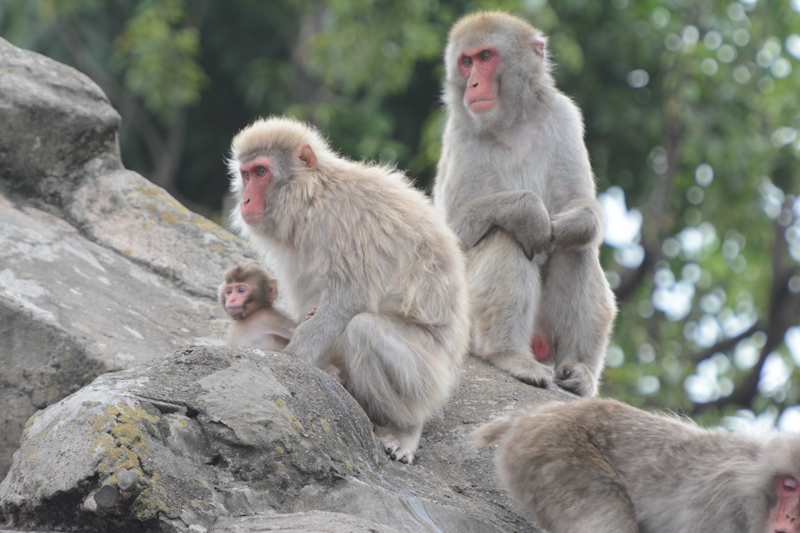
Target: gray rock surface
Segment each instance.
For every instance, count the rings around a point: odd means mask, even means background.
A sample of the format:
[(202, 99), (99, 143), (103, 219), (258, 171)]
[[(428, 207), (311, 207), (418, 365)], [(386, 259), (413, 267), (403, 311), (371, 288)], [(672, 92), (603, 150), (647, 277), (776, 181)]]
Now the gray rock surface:
[[(0, 485), (0, 518), (15, 527), (35, 529), (76, 528), (82, 531), (247, 531), (247, 527), (287, 527), (284, 515), (322, 511), (344, 514), (361, 527), (382, 523), (386, 531), (462, 533), (536, 531), (496, 483), (491, 450), (472, 449), (465, 435), (485, 420), (527, 402), (566, 398), (566, 394), (527, 387), (476, 358), (468, 358), (456, 396), (425, 430), (417, 464), (409, 466), (388, 461), (371, 431), (371, 424), (353, 398), (327, 374), (287, 355), (244, 348), (198, 346), (185, 348), (162, 360), (102, 376), (83, 388), (30, 418), (9, 474)], [(297, 523), (317, 532), (307, 515)]]
[(159, 358), (187, 344), (220, 344), (225, 323), (214, 296), (223, 271), (237, 263), (256, 261), (246, 244), (213, 223), (185, 209), (161, 189), (135, 173), (122, 169), (116, 137), (120, 117), (94, 82), (73, 69), (39, 55), (19, 49), (0, 39), (0, 369), (0, 418), (0, 477), (6, 474), (24, 424), (34, 412), (68, 395), (100, 374)]
[(425, 429), (414, 466), (390, 462), (381, 451), (363, 411), (343, 389), (325, 374), (286, 355), (220, 346), (226, 321), (216, 301), (216, 288), (224, 270), (237, 263), (256, 261), (247, 245), (218, 226), (185, 209), (161, 189), (121, 165), (116, 137), (120, 119), (98, 87), (81, 73), (39, 55), (19, 49), (0, 39), (0, 478), (0, 527), (42, 531), (174, 531), (179, 532), (322, 531), (538, 532), (496, 483), (491, 450), (475, 450), (464, 437), (481, 423), (522, 403), (572, 398), (567, 394), (528, 387), (474, 357), (468, 357), (455, 396)]

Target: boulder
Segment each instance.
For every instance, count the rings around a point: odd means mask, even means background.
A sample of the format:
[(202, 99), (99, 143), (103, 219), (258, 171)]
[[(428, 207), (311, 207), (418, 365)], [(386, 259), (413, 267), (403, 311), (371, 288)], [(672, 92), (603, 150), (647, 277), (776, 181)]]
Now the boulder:
[(0, 458), (0, 477), (6, 474), (24, 424), (34, 412), (70, 394), (100, 374), (159, 358), (189, 344), (220, 344), (226, 322), (216, 303), (216, 288), (225, 269), (239, 263), (257, 261), (245, 243), (217, 225), (185, 209), (168, 194), (139, 175), (122, 168), (116, 136), (120, 119), (100, 89), (87, 76), (43, 56), (16, 48), (0, 38), (0, 367)]
[(331, 528), (380, 524), (387, 531), (462, 533), (537, 531), (496, 483), (491, 450), (475, 450), (466, 439), (467, 433), (489, 418), (528, 402), (568, 398), (564, 393), (535, 389), (506, 376), (481, 360), (469, 356), (456, 395), (440, 415), (426, 426), (416, 464), (404, 465), (390, 461), (382, 451), (366, 415), (350, 395), (326, 373), (288, 355), (238, 347), (197, 346), (184, 348), (161, 360), (102, 375), (87, 386), (34, 415), (27, 424), (10, 472), (0, 485), (0, 521), (21, 529), (150, 532), (246, 531), (252, 527), (285, 528), (284, 519), (318, 532), (313, 511), (330, 512)]
[(521, 403), (572, 399), (571, 395), (526, 386), (479, 359), (468, 356), (454, 397), (425, 428), (415, 465), (394, 464), (382, 452), (364, 412), (342, 387), (326, 374), (286, 354), (223, 346), (221, 339), (227, 322), (215, 296), (223, 272), (234, 264), (258, 261), (247, 244), (217, 225), (185, 209), (161, 189), (121, 165), (116, 137), (120, 118), (96, 84), (73, 69), (0, 40), (0, 366), (0, 501), (0, 527), (34, 531), (155, 531), (178, 532), (313, 531), (539, 532), (496, 482), (491, 450), (474, 450), (465, 437), (473, 428)]

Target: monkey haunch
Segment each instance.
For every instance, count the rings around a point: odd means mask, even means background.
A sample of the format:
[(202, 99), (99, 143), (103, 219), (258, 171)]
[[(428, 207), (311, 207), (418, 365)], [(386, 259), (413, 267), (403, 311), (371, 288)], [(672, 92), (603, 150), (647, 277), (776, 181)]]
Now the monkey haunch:
[(594, 180), (583, 138), (583, 121), (578, 107), (554, 87), (543, 34), (523, 20), (503, 13), (485, 12), (463, 18), (451, 30), (445, 56), (446, 76), (444, 95), (448, 116), (433, 195), (435, 204), (443, 211), (467, 255), (467, 273), (472, 299), (473, 351), (523, 381), (545, 387), (554, 382), (580, 395), (595, 395), (616, 308), (614, 299), (599, 262), (598, 250), (603, 238), (604, 217), (596, 196)]
[(495, 457), (500, 477), (515, 499), (550, 533), (691, 533), (702, 532), (737, 533), (797, 533), (800, 528), (800, 436), (780, 434), (756, 435), (707, 430), (673, 418), (654, 415), (612, 400), (586, 399), (574, 402), (553, 402), (518, 410), (510, 416), (490, 422), (471, 433), (477, 445), (500, 443)]
[(463, 260), (455, 237), (422, 193), (414, 189), (402, 174), (385, 167), (365, 165), (336, 156), (318, 132), (294, 120), (275, 118), (257, 121), (234, 137), (230, 162), (231, 188), (241, 207), (232, 214), (232, 221), (272, 262), (286, 290), (292, 313), (298, 318), (312, 312), (313, 316), (299, 325), (284, 351), (335, 373), (364, 408), (375, 425), (375, 432), (391, 458), (410, 463), (417, 448), (424, 420), (448, 398), (468, 343), (469, 318)]

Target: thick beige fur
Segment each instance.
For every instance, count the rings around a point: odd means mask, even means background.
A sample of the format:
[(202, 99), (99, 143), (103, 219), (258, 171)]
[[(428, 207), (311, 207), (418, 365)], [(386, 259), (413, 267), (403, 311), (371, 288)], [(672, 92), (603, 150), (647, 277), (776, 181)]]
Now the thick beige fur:
[[(550, 533), (694, 533), (703, 532), (736, 533), (797, 533), (800, 516), (796, 497), (793, 505), (779, 513), (776, 508), (776, 485), (781, 475), (800, 479), (800, 436), (775, 433), (759, 434), (740, 434), (719, 430), (707, 430), (673, 416), (655, 415), (612, 400), (584, 399), (573, 402), (554, 402), (518, 409), (509, 416), (489, 422), (471, 434), (474, 443), (481, 446), (497, 443), (496, 462), (501, 480), (516, 500)], [(794, 517), (794, 527), (776, 526), (786, 516)]]
[[(423, 193), (413, 188), (405, 176), (393, 168), (351, 161), (334, 153), (317, 130), (297, 121), (280, 117), (256, 121), (233, 139), (230, 162), (232, 195), (241, 201), (244, 190), (238, 166), (262, 155), (273, 163), (273, 180), (268, 189), (263, 223), (249, 226), (235, 209), (231, 222), (267, 257), (287, 294), (291, 313), (299, 320), (315, 308), (314, 316), (300, 324), (285, 351), (323, 368), (337, 367), (342, 381), (375, 423), (375, 432), (391, 457), (407, 463), (413, 459), (424, 422), (447, 400), (455, 383), (469, 340), (469, 312), (463, 258), (454, 235)], [(307, 144), (316, 158), (302, 157)]]

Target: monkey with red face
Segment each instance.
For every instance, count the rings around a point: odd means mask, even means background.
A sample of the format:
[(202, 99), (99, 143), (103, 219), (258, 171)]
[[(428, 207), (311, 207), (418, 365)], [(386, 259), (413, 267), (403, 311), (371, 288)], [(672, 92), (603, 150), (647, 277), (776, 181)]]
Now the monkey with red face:
[(658, 416), (612, 400), (586, 399), (572, 402), (551, 402), (519, 409), (507, 417), (497, 419), (475, 430), (471, 435), (476, 445), (498, 444), (496, 463), (500, 478), (516, 500), (550, 533), (691, 533), (702, 532), (737, 533), (798, 533), (800, 529), (800, 436), (775, 433), (765, 435), (741, 434), (704, 429), (672, 417)]
[(584, 142), (582, 117), (577, 106), (554, 86), (544, 34), (520, 18), (499, 12), (483, 12), (462, 18), (451, 30), (445, 54), (446, 78), (443, 91), (448, 114), (433, 194), (434, 201), (456, 233), (467, 259), (467, 275), (472, 301), (472, 351), (521, 380), (544, 388), (554, 383), (582, 396), (595, 396), (616, 309), (614, 298), (599, 262), (599, 249), (604, 233), (604, 216), (596, 197), (594, 178)]
[(292, 338), (296, 323), (273, 306), (278, 297), (277, 281), (270, 276), (266, 270), (256, 265), (243, 266), (239, 265), (226, 272), (219, 293), (220, 302), (232, 321), (226, 336), (226, 341), (229, 345), (242, 346), (249, 346), (276, 351), (283, 349)]
[(407, 464), (413, 460), (424, 422), (444, 403), (453, 389), (468, 342), (468, 306), (463, 259), (454, 235), (424, 195), (413, 188), (403, 174), (386, 167), (358, 163), (336, 155), (317, 131), (291, 119), (274, 118), (256, 121), (233, 139), (230, 163), (231, 189), (240, 206), (232, 214), (232, 222), (274, 265), (281, 283), (285, 283), (291, 313), (297, 318), (311, 316), (299, 325), (284, 351), (335, 374), (364, 409), (376, 427), (374, 432), (391, 458)]

